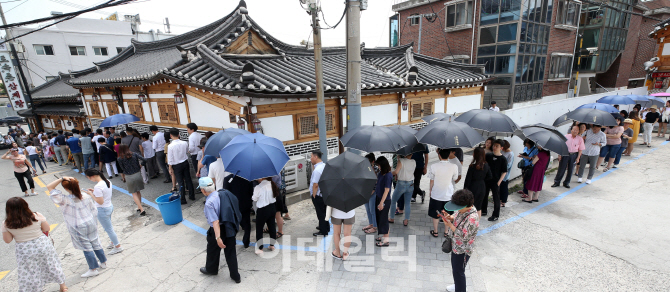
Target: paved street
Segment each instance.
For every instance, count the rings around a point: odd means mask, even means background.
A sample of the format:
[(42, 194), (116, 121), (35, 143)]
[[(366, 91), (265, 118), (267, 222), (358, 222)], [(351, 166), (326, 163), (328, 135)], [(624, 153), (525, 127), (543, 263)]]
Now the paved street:
[[(284, 236), (274, 257), (262, 258), (239, 245), (237, 251), (242, 283), (237, 285), (230, 279), (223, 258), (219, 276), (204, 276), (197, 270), (204, 265), (206, 240), (202, 233), (207, 226), (202, 211), (202, 195), (184, 209), (185, 223), (169, 226), (164, 225), (157, 210), (147, 207), (147, 217), (137, 217), (131, 198), (123, 190), (124, 184), (116, 177), (112, 182), (116, 187), (113, 200), (115, 208), (113, 220), (125, 251), (109, 257), (109, 268), (97, 277), (84, 279), (79, 276), (87, 270), (83, 254), (73, 248), (59, 212), (46, 195), (44, 187), (38, 187), (39, 196), (27, 199), (34, 211), (43, 213), (54, 227), (53, 234), (71, 291), (208, 291), (230, 287), (241, 291), (443, 291), (452, 281), (449, 255), (442, 253), (439, 247), (443, 239), (429, 236), (430, 223), (426, 214), (428, 202), (412, 204), (412, 218), (408, 227), (402, 227), (401, 216), (391, 227), (391, 237), (403, 238), (402, 249), (395, 244), (385, 250), (373, 246), (374, 236), (366, 236), (360, 229), (368, 223), (363, 207), (357, 209), (354, 233), (357, 249), (346, 263), (330, 258), (330, 240), (315, 240), (311, 235), (317, 222), (310, 201), (304, 201), (289, 207), (292, 220), (286, 222)], [(654, 139), (655, 149), (636, 145), (633, 156), (624, 158), (619, 169), (606, 173), (598, 172), (592, 186), (580, 185), (573, 178), (572, 189), (550, 188), (554, 174), (548, 175), (539, 203), (521, 203), (518, 194), (512, 194), (497, 223), (482, 221), (474, 252), (467, 269), (468, 291), (670, 291), (670, 244), (664, 231), (670, 222), (664, 211), (670, 203), (665, 186), (670, 171), (667, 167), (670, 145), (661, 145), (661, 139)], [(0, 244), (0, 272), (9, 271), (0, 281), (0, 291), (17, 290), (13, 244)], [(0, 204), (20, 193), (8, 162), (0, 160), (0, 168), (7, 174), (0, 179), (0, 185), (5, 191), (0, 197)], [(54, 180), (52, 172), (79, 177), (83, 188), (91, 187), (92, 183), (69, 169), (49, 162), (49, 174), (39, 177), (42, 184)], [(171, 187), (156, 179), (141, 193), (150, 202)], [(104, 246), (109, 239), (100, 227), (99, 232)], [(58, 285), (51, 284), (46, 291), (57, 291)], [(429, 182), (423, 179), (422, 186), (426, 190)]]

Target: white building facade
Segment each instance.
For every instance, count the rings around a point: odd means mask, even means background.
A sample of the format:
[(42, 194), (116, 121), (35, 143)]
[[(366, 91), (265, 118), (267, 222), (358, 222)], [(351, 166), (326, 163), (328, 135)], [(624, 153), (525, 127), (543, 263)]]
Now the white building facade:
[[(59, 71), (65, 73), (69, 70), (76, 71), (89, 68), (96, 62), (102, 62), (116, 55), (131, 44), (131, 39), (143, 41), (152, 41), (166, 39), (173, 36), (159, 31), (141, 32), (133, 31), (131, 22), (96, 19), (75, 18), (22, 37), (18, 40), (17, 51), (22, 55), (24, 70), (28, 84), (32, 87), (38, 86), (58, 76)], [(34, 28), (25, 27), (13, 28), (11, 33), (15, 36), (34, 30)]]

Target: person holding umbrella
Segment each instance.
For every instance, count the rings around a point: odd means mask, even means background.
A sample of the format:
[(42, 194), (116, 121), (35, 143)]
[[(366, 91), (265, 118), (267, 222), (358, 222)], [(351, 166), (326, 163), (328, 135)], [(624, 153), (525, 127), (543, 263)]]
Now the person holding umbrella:
[(596, 167), (602, 163), (606, 157), (608, 158), (607, 165), (603, 170), (605, 172), (609, 170), (612, 166), (620, 147), (622, 142), (621, 137), (624, 131), (623, 127), (618, 125), (621, 123), (621, 118), (618, 116), (615, 118), (617, 122), (617, 126), (611, 126), (606, 129), (605, 132), (607, 140), (607, 144), (601, 148), (600, 155)]
[(586, 164), (590, 164), (588, 175), (586, 180), (586, 184), (590, 184), (596, 168), (598, 164), (598, 161), (601, 147), (607, 143), (607, 139), (605, 134), (601, 130), (601, 125), (592, 125), (591, 130), (585, 132), (584, 137), (585, 150), (582, 153), (582, 162), (580, 165), (578, 172), (578, 183), (582, 183), (583, 175), (586, 168)]
[(389, 227), (388, 212), (389, 214), (391, 200), (389, 194), (392, 187), (392, 183), (393, 177), (390, 165), (385, 156), (379, 156), (375, 162), (380, 167), (380, 172), (377, 177), (377, 183), (375, 187), (376, 217), (378, 228), (378, 236), (376, 246), (381, 247), (389, 246), (388, 234), (389, 232)]
[[(413, 191), (413, 174), (415, 170), (416, 164), (415, 160), (411, 159), (412, 154), (410, 154), (398, 159), (396, 168), (392, 173), (398, 180), (392, 197), (390, 210), (395, 210), (398, 201), (402, 196), (405, 204), (403, 225), (407, 227), (410, 216), (411, 210), (410, 202)], [(395, 212), (390, 212), (390, 219), (388, 219), (388, 223), (394, 223)]]
[(487, 163), (491, 169), (492, 179), (486, 181), (486, 189), (483, 202), (481, 206), (482, 215), (487, 215), (488, 195), (491, 191), (494, 201), (494, 210), (492, 214), (488, 219), (488, 221), (497, 221), (500, 213), (500, 187), (507, 173), (507, 160), (502, 153), (502, 149), (504, 142), (500, 139), (492, 141), (492, 152), (486, 154), (486, 159)]
[(567, 139), (566, 144), (568, 147), (569, 155), (565, 156), (566, 157), (559, 156), (559, 167), (556, 175), (554, 180), (554, 184), (550, 187), (558, 187), (565, 174), (567, 173), (563, 186), (570, 189), (570, 182), (574, 168), (574, 164), (579, 162), (581, 157), (582, 151), (585, 149), (584, 140), (581, 136), (578, 135), (579, 131), (579, 126), (572, 126), (570, 134), (564, 135)]
[[(428, 214), (433, 220), (433, 229), (429, 233), (434, 237), (438, 237), (438, 233), (439, 215), (445, 204), (450, 201), (454, 191), (453, 182), (458, 178), (458, 168), (455, 164), (448, 162), (449, 150), (447, 149), (441, 149), (438, 153), (439, 162), (429, 166), (428, 175), (430, 182), (430, 200), (428, 208)], [(444, 235), (447, 235), (445, 231)]]

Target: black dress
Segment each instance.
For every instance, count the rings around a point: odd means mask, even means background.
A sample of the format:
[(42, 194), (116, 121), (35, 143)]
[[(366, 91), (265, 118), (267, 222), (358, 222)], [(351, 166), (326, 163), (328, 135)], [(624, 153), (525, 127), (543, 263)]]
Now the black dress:
[(466, 175), (464, 184), (464, 188), (469, 190), (473, 193), (474, 197), (474, 206), (481, 206), (482, 200), (484, 199), (486, 192), (486, 188), (485, 181), (492, 179), (492, 174), (490, 168), (486, 162), (480, 171), (474, 165), (470, 165)]

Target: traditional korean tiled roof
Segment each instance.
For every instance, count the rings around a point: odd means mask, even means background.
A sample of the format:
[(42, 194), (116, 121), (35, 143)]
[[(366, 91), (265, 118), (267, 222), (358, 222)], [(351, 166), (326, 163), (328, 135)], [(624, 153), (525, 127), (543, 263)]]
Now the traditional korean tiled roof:
[(31, 90), (31, 96), (34, 101), (50, 99), (71, 98), (76, 98), (79, 94), (79, 90), (74, 88), (66, 83), (70, 78), (70, 74), (59, 73), (57, 77)]
[[(192, 86), (202, 90), (238, 96), (297, 97), (316, 94), (313, 50), (300, 46), (289, 45), (271, 36), (249, 17), (245, 2), (241, 1), (236, 10), (214, 23), (179, 36), (164, 40), (146, 43), (133, 41), (132, 46), (108, 61), (96, 63), (96, 67), (73, 73), (78, 76), (68, 82), (77, 88), (94, 87), (136, 86), (167, 80)], [(363, 43), (361, 51), (361, 87), (364, 92), (397, 91), (482, 85), (490, 78), (483, 73), (483, 65), (468, 65), (446, 61), (413, 53), (411, 44), (399, 47), (366, 49)], [(344, 95), (346, 84), (346, 49), (342, 47), (323, 48), (324, 88), (326, 95)], [(251, 37), (252, 32), (261, 38), (268, 49), (258, 54), (229, 54), (229, 47), (240, 37)]]
[(24, 117), (31, 117), (35, 114), (42, 115), (48, 115), (71, 116), (85, 116), (83, 109), (79, 104), (71, 103), (63, 103), (61, 104), (49, 104), (36, 106), (35, 108), (26, 110), (18, 111), (17, 114)]

